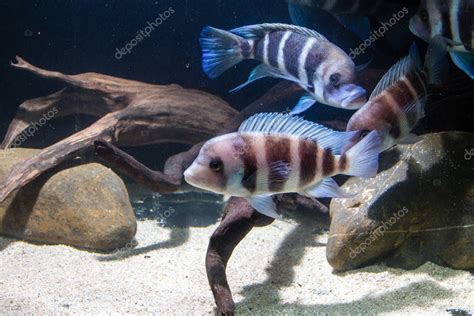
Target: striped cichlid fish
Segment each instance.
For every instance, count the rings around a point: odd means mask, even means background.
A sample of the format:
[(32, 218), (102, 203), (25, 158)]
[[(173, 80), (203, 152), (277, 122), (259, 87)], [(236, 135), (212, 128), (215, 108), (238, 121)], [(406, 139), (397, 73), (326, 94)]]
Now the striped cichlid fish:
[(474, 80), (474, 0), (422, 0), (417, 14), (410, 19), (410, 29), (415, 35), (428, 42), (436, 36), (441, 36), (447, 40), (449, 52), (453, 61), (456, 65)]
[[(447, 71), (446, 52), (446, 45), (444, 40), (438, 36), (432, 40), (425, 58), (425, 65), (422, 66), (416, 46), (413, 44), (410, 50), (410, 55), (402, 59), (389, 69), (374, 90), (367, 103), (352, 116), (347, 125), (347, 131), (361, 131), (361, 137), (368, 131), (377, 130), (382, 140), (381, 151), (385, 150), (398, 143), (415, 143), (418, 137), (410, 132), (424, 116), (424, 108), (429, 92), (429, 85), (440, 85)], [(353, 141), (359, 141), (357, 136)]]
[(253, 59), (263, 62), (251, 72), (247, 82), (234, 89), (234, 91), (260, 78), (269, 77), (283, 78), (297, 83), (307, 91), (291, 113), (296, 114), (303, 112), (313, 105), (316, 101), (331, 106), (348, 109), (356, 109), (362, 106), (366, 100), (366, 91), (356, 84), (356, 67), (353, 61), (345, 52), (315, 31), (299, 26), (283, 24), (260, 24), (241, 27), (228, 31), (207, 27), (202, 30), (200, 40), (203, 54), (202, 59), (203, 70), (211, 78), (217, 77), (229, 68), (246, 59)]
[(243, 122), (238, 132), (215, 137), (204, 144), (198, 156), (190, 167), (184, 173), (185, 180), (191, 185), (228, 196), (245, 197), (258, 212), (274, 218), (278, 217), (272, 195), (282, 193), (294, 192), (313, 197), (348, 197), (330, 177), (339, 174), (366, 177), (375, 176), (378, 168), (378, 155), (380, 148), (380, 139), (377, 132), (370, 133), (357, 144), (345, 153), (341, 153), (342, 147), (355, 136), (356, 132), (337, 132), (316, 124), (288, 114), (260, 113)]

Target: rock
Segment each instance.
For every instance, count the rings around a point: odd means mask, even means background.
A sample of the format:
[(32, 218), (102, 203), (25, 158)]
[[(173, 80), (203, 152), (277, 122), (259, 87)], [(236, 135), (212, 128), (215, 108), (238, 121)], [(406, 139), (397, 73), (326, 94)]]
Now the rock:
[(327, 259), (335, 270), (348, 270), (384, 260), (390, 266), (412, 269), (428, 261), (458, 269), (474, 269), (474, 155), (470, 158), (470, 151), (474, 152), (474, 134), (459, 132), (444, 132), (422, 136), (421, 141), (411, 145), (400, 145), (393, 149), (381, 154), (379, 174), (373, 179), (350, 178), (342, 187), (349, 192), (361, 192), (351, 199), (333, 199), (330, 206), (331, 221), (329, 241), (327, 247)]
[[(58, 172), (45, 174), (15, 193), (0, 205), (0, 233), (18, 238), (37, 242), (66, 244), (80, 247), (96, 249), (113, 249), (121, 247), (135, 237), (137, 223), (123, 181), (109, 169), (99, 164), (92, 163), (66, 169)], [(0, 177), (4, 177), (8, 170), (15, 164), (37, 154), (37, 149), (18, 149), (0, 150)]]

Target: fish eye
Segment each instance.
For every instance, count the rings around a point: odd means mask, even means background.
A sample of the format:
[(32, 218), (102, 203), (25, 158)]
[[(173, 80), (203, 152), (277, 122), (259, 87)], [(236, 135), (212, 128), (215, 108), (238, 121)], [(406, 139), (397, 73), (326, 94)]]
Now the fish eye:
[(419, 14), (420, 19), (424, 22), (428, 22), (429, 20), (429, 16), (427, 11), (426, 10), (422, 10)]
[(336, 87), (340, 84), (341, 76), (339, 73), (335, 73), (331, 75), (329, 79), (330, 79), (330, 83), (334, 86)]
[(221, 171), (223, 167), (223, 163), (221, 159), (217, 158), (215, 158), (210, 161), (209, 166), (213, 171), (217, 172)]

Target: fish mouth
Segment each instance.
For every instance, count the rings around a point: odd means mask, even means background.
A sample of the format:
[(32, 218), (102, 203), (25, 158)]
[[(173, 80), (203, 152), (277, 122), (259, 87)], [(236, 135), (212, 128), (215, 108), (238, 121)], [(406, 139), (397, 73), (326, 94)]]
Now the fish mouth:
[(362, 88), (358, 87), (357, 89), (347, 97), (342, 100), (341, 104), (342, 108), (347, 109), (358, 109), (363, 106), (366, 102), (367, 101), (366, 94), (366, 90)]
[(198, 181), (192, 176), (190, 174), (188, 171), (189, 170), (186, 170), (183, 175), (186, 182), (191, 185), (197, 187), (196, 183), (198, 183)]

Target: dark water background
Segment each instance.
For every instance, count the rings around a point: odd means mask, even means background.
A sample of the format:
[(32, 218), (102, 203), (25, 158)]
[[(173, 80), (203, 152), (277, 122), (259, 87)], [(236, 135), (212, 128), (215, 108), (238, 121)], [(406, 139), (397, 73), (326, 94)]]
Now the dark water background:
[[(44, 0), (0, 0), (0, 33), (2, 39), (0, 53), (0, 132), (2, 138), (20, 103), (25, 100), (50, 94), (64, 87), (63, 83), (43, 79), (29, 73), (13, 69), (9, 64), (17, 54), (36, 66), (69, 74), (93, 72), (156, 84), (178, 83), (184, 87), (204, 90), (220, 96), (237, 109), (241, 109), (266, 92), (278, 80), (264, 79), (250, 85), (238, 93), (232, 94), (227, 91), (245, 81), (249, 73), (258, 62), (247, 61), (226, 72), (217, 80), (208, 79), (201, 70), (201, 53), (198, 41), (200, 30), (207, 25), (228, 29), (244, 25), (268, 22), (291, 23), (287, 2), (282, 0), (234, 1), (212, 0), (183, 1), (171, 0), (147, 1)], [(97, 119), (81, 115), (76, 115), (50, 121), (25, 143), (25, 147), (43, 148), (93, 123)], [(155, 168), (160, 168), (164, 159), (171, 154), (184, 150), (187, 146), (170, 144), (127, 149), (131, 154)], [(171, 7), (175, 12), (129, 53), (120, 59), (115, 58), (116, 50), (123, 47), (151, 22)], [(306, 118), (321, 120), (328, 120), (340, 117), (348, 118), (351, 113), (320, 105), (305, 113)], [(456, 129), (468, 129), (472, 124), (472, 112), (466, 117), (466, 107), (451, 111), (451, 120), (456, 122)], [(401, 49), (402, 53), (395, 55), (384, 52), (392, 63), (405, 54), (405, 50)], [(337, 25), (326, 25), (328, 30), (338, 32)], [(422, 49), (427, 48), (425, 44), (413, 37)], [(432, 125), (428, 131), (444, 129)]]
[[(0, 1), (0, 33), (2, 37), (0, 53), (0, 132), (2, 138), (20, 103), (27, 99), (48, 95), (64, 87), (63, 83), (43, 79), (29, 73), (13, 69), (10, 64), (16, 54), (36, 66), (69, 74), (93, 72), (156, 84), (177, 83), (187, 88), (196, 88), (220, 95), (236, 108), (242, 108), (266, 91), (262, 87), (271, 87), (271, 80), (246, 89), (244, 93), (234, 94), (226, 93), (229, 89), (245, 80), (254, 63), (246, 63), (237, 71), (229, 71), (218, 80), (210, 80), (202, 72), (198, 39), (201, 28), (206, 25), (215, 25), (222, 28), (231, 28), (241, 25), (268, 21), (290, 22), (287, 6), (283, 1), (258, 1), (258, 6), (251, 1), (112, 1), (97, 1), (89, 0), (61, 1), (57, 0), (37, 1)], [(92, 123), (96, 119), (80, 115), (50, 121), (24, 144), (28, 147), (43, 147)], [(124, 46), (151, 22), (171, 7), (176, 12), (172, 15), (120, 60), (115, 57), (116, 49)], [(153, 156), (170, 150), (174, 152), (184, 147), (160, 145), (145, 151), (131, 149), (134, 154), (153, 163)]]

